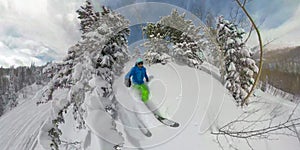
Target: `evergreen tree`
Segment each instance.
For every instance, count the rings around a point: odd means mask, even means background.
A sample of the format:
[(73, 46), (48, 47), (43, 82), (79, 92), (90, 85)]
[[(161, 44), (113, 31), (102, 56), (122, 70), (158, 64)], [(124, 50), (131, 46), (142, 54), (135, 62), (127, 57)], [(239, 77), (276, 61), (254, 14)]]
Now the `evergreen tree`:
[(196, 51), (200, 49), (200, 48), (197, 43), (193, 42), (189, 42), (189, 43), (184, 42), (182, 43), (176, 43), (176, 45), (174, 47), (174, 56), (178, 61), (186, 63), (188, 66), (198, 68), (196, 69), (200, 69), (200, 67), (203, 62), (204, 57), (202, 51)]
[(171, 14), (169, 16), (165, 16), (160, 19), (158, 23), (160, 26), (164, 27), (163, 30), (166, 30), (167, 35), (171, 42), (175, 44), (177, 43), (181, 43), (186, 42), (186, 43), (199, 41), (201, 37), (200, 34), (200, 27), (195, 27), (195, 26), (191, 20), (187, 20), (185, 19), (185, 15), (184, 13), (180, 15), (177, 10), (173, 10)]
[(17, 77), (15, 73), (15, 71), (14, 67), (11, 67), (9, 75), (9, 85), (7, 94), (8, 96), (6, 103), (6, 104), (8, 107), (6, 109), (10, 110), (17, 106), (17, 96), (16, 94), (18, 82)]
[(133, 59), (141, 58), (142, 56), (141, 50), (137, 47), (135, 47), (133, 53), (131, 57)]
[(226, 20), (225, 20), (223, 16), (219, 17), (217, 28), (218, 28), (218, 41), (222, 50), (224, 57), (224, 66), (225, 70), (221, 73), (224, 74), (225, 86), (233, 95), (233, 96), (239, 105), (242, 100), (246, 97), (254, 83), (254, 75), (258, 72), (258, 68), (255, 63), (255, 61), (251, 58), (252, 54), (245, 44), (243, 40), (243, 34), (245, 34), (244, 30), (239, 28), (232, 23)]
[[(185, 20), (185, 14), (180, 15), (177, 10), (173, 10), (171, 15), (162, 17), (156, 24), (150, 23), (143, 29), (149, 40), (145, 45), (149, 48), (145, 55), (145, 59), (155, 59), (150, 63), (158, 63), (161, 61), (154, 60), (158, 58), (160, 59), (165, 58), (163, 59), (172, 57), (176, 60), (186, 64), (192, 67), (199, 68), (203, 62), (205, 58), (204, 57), (203, 50), (207, 47), (205, 37), (200, 32), (201, 27), (196, 27), (191, 20)], [(169, 46), (173, 46), (172, 50)], [(170, 50), (165, 50), (169, 48)]]
[(36, 74), (35, 72), (44, 68), (44, 66), (37, 67), (33, 64), (29, 67), (25, 67), (23, 66), (15, 68), (16, 67), (4, 68), (0, 68), (0, 104), (2, 109), (0, 111), (0, 116), (4, 113), (5, 113), (17, 106), (18, 102), (17, 101), (17, 96), (19, 95), (19, 91), (25, 87), (33, 84), (39, 81), (37, 80), (40, 79), (39, 83), (43, 84), (49, 81), (44, 78), (45, 74)]
[[(83, 105), (84, 101), (89, 101), (91, 93), (94, 93), (94, 97), (99, 98), (99, 100), (102, 104), (103, 108), (98, 108), (111, 115), (111, 122), (116, 116), (116, 100), (113, 92), (112, 83), (113, 85), (115, 75), (120, 75), (126, 61), (128, 61), (127, 36), (129, 35), (129, 21), (125, 20), (123, 16), (115, 12), (109, 10), (105, 7), (103, 7), (103, 11), (97, 20), (90, 29), (82, 33), (82, 39), (74, 46), (69, 49), (67, 57), (63, 61), (62, 63), (54, 67), (54, 71), (51, 71), (51, 66), (46, 72), (55, 72), (53, 78), (48, 84), (47, 89), (44, 93), (44, 99), (38, 102), (38, 104), (46, 103), (55, 99), (54, 92), (58, 89), (64, 89), (68, 91), (69, 95), (67, 99), (60, 102), (64, 104), (63, 108), (59, 107), (57, 113), (53, 118), (49, 134), (52, 140), (51, 148), (58, 149), (61, 143), (60, 138), (62, 132), (59, 128), (59, 124), (64, 123), (64, 119), (63, 115), (67, 108), (71, 106), (74, 119), (77, 123), (77, 129), (84, 129), (86, 122), (84, 116), (86, 116), (86, 109)], [(116, 129), (111, 128), (107, 129), (107, 132), (117, 132)], [(90, 18), (95, 14), (91, 13), (86, 18)], [(80, 20), (84, 22), (86, 20)]]
[(178, 11), (177, 10), (173, 10), (171, 14), (171, 15), (160, 18), (162, 19), (159, 21), (159, 25), (160, 24), (167, 27), (168, 33), (170, 33), (170, 38), (172, 43), (174, 43), (173, 50), (173, 57), (181, 62), (183, 62), (191, 67), (200, 68), (200, 66), (203, 62), (205, 58), (204, 57), (203, 51), (206, 47), (206, 41), (204, 35), (201, 35), (200, 32), (201, 27), (195, 27), (195, 26), (191, 20), (185, 20), (185, 14), (179, 15)]
[(154, 38), (150, 38), (149, 41), (145, 42), (144, 46), (148, 49), (147, 50), (144, 55), (145, 61), (150, 64), (160, 63), (165, 64), (169, 61), (171, 57), (169, 54), (168, 42), (160, 37), (152, 37)]
[(78, 17), (80, 20), (80, 30), (84, 33), (91, 31), (95, 29), (95, 24), (99, 18), (99, 13), (94, 11), (92, 4), (90, 0), (86, 0), (85, 5), (80, 7), (81, 8), (76, 11), (77, 12), (79, 16)]

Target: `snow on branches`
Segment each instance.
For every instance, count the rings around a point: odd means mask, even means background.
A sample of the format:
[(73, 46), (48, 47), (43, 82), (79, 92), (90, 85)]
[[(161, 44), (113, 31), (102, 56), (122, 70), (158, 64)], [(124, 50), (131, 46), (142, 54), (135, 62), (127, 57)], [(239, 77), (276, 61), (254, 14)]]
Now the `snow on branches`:
[(80, 31), (81, 29), (82, 33), (86, 33), (92, 31), (95, 27), (95, 23), (99, 18), (99, 13), (94, 11), (93, 8), (92, 4), (90, 0), (86, 0), (85, 5), (80, 7), (81, 8), (76, 11), (79, 14), (78, 19), (80, 19)]
[(234, 24), (227, 20), (226, 20), (221, 16), (218, 20), (217, 28), (218, 34), (217, 40), (221, 48), (223, 54), (225, 71), (221, 74), (224, 74), (225, 86), (233, 95), (233, 96), (239, 105), (243, 99), (244, 99), (250, 91), (254, 83), (254, 75), (258, 72), (258, 68), (255, 63), (255, 61), (251, 58), (252, 54), (250, 50), (247, 48), (243, 39), (243, 35), (245, 34), (244, 30), (239, 28)]
[(148, 48), (149, 49), (145, 52), (144, 57), (146, 62), (150, 64), (160, 63), (165, 64), (170, 60), (169, 50), (167, 41), (159, 37), (153, 37), (155, 38), (150, 38), (149, 41), (145, 42), (144, 46)]
[[(59, 124), (64, 123), (64, 113), (68, 110), (72, 110), (73, 117), (77, 124), (77, 129), (84, 129), (87, 123), (91, 129), (94, 125), (85, 119), (90, 117), (86, 112), (91, 110), (83, 104), (96, 100), (101, 104), (101, 112), (108, 113), (110, 117), (102, 118), (102, 121), (112, 122), (116, 112), (115, 110), (116, 100), (114, 95), (112, 86), (115, 75), (120, 75), (124, 65), (129, 60), (127, 45), (127, 37), (129, 34), (129, 21), (127, 20), (121, 15), (105, 8), (102, 13), (94, 12), (93, 8), (88, 0), (85, 7), (81, 7), (81, 11), (77, 11), (81, 20), (82, 39), (68, 50), (68, 54), (61, 64), (57, 65), (54, 76), (45, 89), (44, 94), (44, 99), (40, 100), (37, 104), (47, 103), (54, 100), (53, 107), (58, 109), (56, 109), (52, 118), (52, 128), (49, 128), (49, 134), (52, 139), (52, 143), (51, 145), (53, 149), (58, 149), (61, 143), (60, 136), (63, 133), (58, 129)], [(57, 97), (55, 93), (60, 90), (67, 90), (67, 96), (62, 99)], [(118, 132), (112, 127), (107, 127), (108, 129), (104, 132)]]
[(204, 37), (200, 32), (201, 27), (196, 27), (191, 20), (185, 20), (185, 14), (180, 15), (177, 10), (173, 10), (171, 15), (162, 17), (156, 24), (148, 23), (146, 27), (143, 28), (143, 31), (146, 35), (148, 39), (148, 42), (146, 42), (145, 46), (148, 50), (144, 56), (147, 62), (151, 64), (156, 63), (165, 63), (171, 59), (169, 58), (174, 58), (175, 60), (188, 65), (192, 67), (199, 68), (203, 62), (204, 58), (203, 51), (206, 47), (206, 41)]

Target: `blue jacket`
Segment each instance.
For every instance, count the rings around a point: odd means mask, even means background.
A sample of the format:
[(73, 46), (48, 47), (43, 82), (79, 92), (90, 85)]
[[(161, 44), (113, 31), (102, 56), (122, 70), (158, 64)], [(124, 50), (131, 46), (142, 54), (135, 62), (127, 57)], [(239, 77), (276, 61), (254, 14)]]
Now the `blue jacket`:
[(145, 77), (147, 81), (148, 80), (148, 76), (146, 72), (146, 68), (144, 67), (139, 68), (136, 64), (130, 71), (126, 74), (125, 79), (130, 79), (132, 75), (132, 80), (134, 84), (143, 84), (144, 82), (143, 78), (144, 79)]

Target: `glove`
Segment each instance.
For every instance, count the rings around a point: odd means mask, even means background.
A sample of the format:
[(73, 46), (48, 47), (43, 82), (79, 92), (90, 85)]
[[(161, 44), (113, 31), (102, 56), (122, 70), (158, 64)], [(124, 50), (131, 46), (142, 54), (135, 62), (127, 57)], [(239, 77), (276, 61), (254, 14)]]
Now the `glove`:
[(127, 87), (130, 87), (131, 85), (131, 80), (129, 79), (125, 79), (125, 81), (124, 82)]
[(149, 78), (146, 78), (146, 82), (149, 82)]

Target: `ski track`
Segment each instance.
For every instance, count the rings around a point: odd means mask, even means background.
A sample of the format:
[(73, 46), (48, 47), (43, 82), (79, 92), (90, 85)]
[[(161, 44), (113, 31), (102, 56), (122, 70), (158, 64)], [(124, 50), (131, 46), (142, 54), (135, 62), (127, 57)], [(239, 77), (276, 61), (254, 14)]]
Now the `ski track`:
[(34, 145), (36, 145), (36, 139), (40, 128), (43, 122), (48, 118), (49, 114), (50, 107), (50, 103), (37, 106), (35, 101), (35, 97), (25, 102), (20, 105), (2, 117), (0, 119), (0, 135), (6, 135), (5, 137), (3, 136), (0, 139), (0, 150), (21, 150), (34, 149)]

